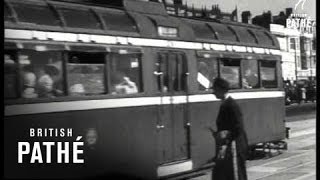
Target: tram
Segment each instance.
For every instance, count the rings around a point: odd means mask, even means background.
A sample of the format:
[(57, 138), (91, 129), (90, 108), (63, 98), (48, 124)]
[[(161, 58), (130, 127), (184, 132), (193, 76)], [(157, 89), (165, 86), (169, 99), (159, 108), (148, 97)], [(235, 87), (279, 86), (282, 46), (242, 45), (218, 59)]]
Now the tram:
[[(221, 77), (229, 81), (231, 86), (230, 94), (239, 104), (243, 113), (244, 123), (250, 145), (284, 140), (286, 133), (284, 118), (285, 114), (284, 95), (281, 73), (281, 59), (279, 45), (276, 38), (266, 29), (253, 25), (222, 20), (180, 17), (168, 15), (162, 3), (124, 0), (122, 8), (116, 8), (53, 0), (4, 0), (4, 7), (4, 166), (4, 176), (10, 178), (69, 178), (120, 175), (145, 179), (154, 179), (187, 178), (205, 175), (214, 169), (215, 143), (210, 128), (216, 129), (215, 121), (221, 102), (212, 94), (211, 83), (214, 78)], [(39, 157), (39, 151), (35, 150), (36, 142), (42, 143), (47, 141), (58, 142), (70, 142), (70, 150), (72, 142), (83, 142), (82, 151), (78, 158), (83, 159), (85, 163), (73, 163), (74, 154), (70, 152), (69, 159), (63, 154), (64, 163), (56, 162), (57, 147), (53, 148), (51, 161), (47, 161), (45, 154), (46, 147), (41, 147), (42, 161)], [(26, 142), (30, 143), (29, 154), (26, 146), (20, 146), (18, 142)], [(63, 130), (72, 129), (72, 137), (67, 137)], [(24, 152), (19, 162), (18, 151)]]

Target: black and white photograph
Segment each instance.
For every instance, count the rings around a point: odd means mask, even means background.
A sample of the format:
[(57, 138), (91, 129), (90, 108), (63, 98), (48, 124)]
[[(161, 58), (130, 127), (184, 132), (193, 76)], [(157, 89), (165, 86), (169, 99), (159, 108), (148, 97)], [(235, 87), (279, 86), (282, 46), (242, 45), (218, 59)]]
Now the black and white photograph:
[(3, 42), (4, 65), (3, 162), (5, 179), (72, 179), (139, 180), (316, 180), (316, 129), (317, 79), (316, 0), (3, 0), (4, 17)]

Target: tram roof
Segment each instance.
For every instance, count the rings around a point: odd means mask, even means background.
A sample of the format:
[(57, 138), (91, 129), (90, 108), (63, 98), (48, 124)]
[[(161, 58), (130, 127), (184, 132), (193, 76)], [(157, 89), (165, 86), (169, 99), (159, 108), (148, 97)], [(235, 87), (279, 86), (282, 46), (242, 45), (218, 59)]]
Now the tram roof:
[[(235, 45), (244, 45), (268, 48), (279, 49), (279, 44), (275, 37), (267, 30), (258, 26), (229, 21), (212, 19), (187, 18), (168, 15), (163, 4), (154, 2), (133, 1), (123, 0), (123, 9), (106, 7), (100, 7), (93, 5), (65, 2), (54, 0), (5, 0), (4, 7), (4, 12), (5, 28), (57, 31), (79, 33), (102, 34), (127, 36), (149, 38), (178, 40), (228, 44)], [(159, 27), (163, 27), (171, 29), (176, 29), (176, 36), (159, 36)]]

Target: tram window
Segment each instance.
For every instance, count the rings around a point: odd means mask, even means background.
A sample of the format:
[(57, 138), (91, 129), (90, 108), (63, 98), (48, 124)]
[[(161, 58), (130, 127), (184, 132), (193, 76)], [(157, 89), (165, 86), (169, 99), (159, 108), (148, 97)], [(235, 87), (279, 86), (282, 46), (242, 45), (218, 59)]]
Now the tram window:
[(137, 93), (142, 91), (141, 68), (141, 59), (140, 54), (131, 54), (123, 53), (125, 54), (115, 53), (111, 53), (110, 58), (111, 58), (109, 62), (110, 68), (109, 66), (110, 74), (110, 82), (111, 86), (110, 88), (111, 94), (132, 94)]
[(261, 75), (262, 87), (267, 88), (276, 88), (277, 86), (276, 69), (276, 62), (274, 61), (261, 61), (260, 66), (260, 71)]
[(178, 29), (173, 27), (158, 26), (158, 32), (159, 36), (168, 37), (177, 37), (178, 35)]
[(190, 22), (190, 24), (192, 27), (194, 31), (195, 35), (197, 38), (210, 39), (217, 39), (214, 32), (212, 31), (208, 25), (204, 23), (200, 23)]
[(297, 49), (296, 46), (297, 42), (296, 44), (296, 39), (294, 38), (290, 38), (290, 50), (294, 50)]
[(137, 27), (135, 24), (135, 23), (129, 16), (122, 12), (106, 12), (108, 11), (101, 13), (103, 19), (107, 27), (107, 29), (117, 31), (133, 32), (137, 32)]
[(253, 34), (245, 28), (241, 27), (234, 27), (239, 35), (241, 43), (242, 42), (247, 43), (251, 43), (256, 44), (256, 40)]
[(230, 41), (237, 41), (237, 37), (235, 33), (229, 28), (225, 25), (217, 23), (210, 23), (209, 26), (210, 24), (213, 30), (214, 28), (214, 30), (217, 34), (219, 40)]
[(22, 98), (53, 98), (59, 96), (63, 96), (64, 94), (63, 90), (62, 65), (62, 54), (59, 52), (48, 51), (46, 52), (40, 52), (32, 50), (22, 50), (18, 57), (18, 60), (22, 71), (21, 76), (22, 74), (22, 90), (21, 94)]
[(62, 13), (66, 22), (66, 24), (68, 27), (79, 28), (98, 29), (102, 29), (102, 27), (98, 20), (92, 12), (88, 10), (76, 9), (71, 9), (61, 8)]
[(243, 60), (242, 63), (242, 70), (243, 74), (242, 79), (242, 87), (246, 89), (257, 88), (259, 87), (258, 67), (258, 65), (257, 60)]
[(87, 95), (92, 95), (103, 94), (106, 92), (105, 85), (105, 77), (104, 73), (105, 65), (105, 57), (104, 53), (86, 53), (72, 52), (69, 54), (69, 58), (67, 66), (68, 78), (68, 88), (70, 96)]
[(187, 74), (186, 76), (187, 69), (187, 65), (185, 60), (186, 58), (184, 54), (180, 53), (167, 52), (159, 53), (159, 55), (158, 61), (156, 64), (157, 70), (163, 75), (159, 76), (158, 83), (158, 90), (162, 92), (177, 92), (186, 91), (187, 87), (187, 81), (186, 83)]
[(230, 88), (232, 89), (236, 89), (240, 88), (240, 60), (238, 59), (222, 59), (220, 65), (220, 76), (226, 80), (230, 83)]
[(58, 25), (60, 21), (59, 20), (55, 15), (53, 11), (46, 5), (29, 4), (25, 3), (17, 2), (11, 2), (13, 8), (17, 14), (18, 19), (20, 22), (31, 23), (41, 25)]
[(172, 87), (173, 91), (179, 92), (180, 91), (185, 91), (186, 89), (186, 64), (184, 55), (179, 53), (176, 54), (172, 53), (174, 54), (169, 53), (169, 56), (168, 56), (170, 64), (171, 72), (171, 77), (173, 81), (172, 83)]
[(11, 12), (7, 4), (5, 2), (4, 4), (4, 21), (13, 21), (13, 15), (12, 17)]
[(159, 54), (158, 61), (156, 64), (157, 70), (160, 74), (161, 73), (163, 74), (159, 76), (158, 83), (158, 90), (162, 92), (168, 92), (169, 84), (169, 79), (168, 64), (168, 60), (167, 55), (163, 53), (164, 54)]
[(215, 58), (202, 58), (198, 59), (198, 70), (197, 79), (199, 87), (199, 90), (203, 91), (206, 90), (206, 91), (209, 90), (210, 87), (212, 87), (212, 80), (216, 78), (218, 75), (218, 68), (217, 59)]
[(4, 56), (4, 98), (7, 99), (14, 99), (18, 97), (18, 78), (18, 65), (15, 59), (15, 52), (13, 51), (5, 51)]
[(255, 33), (260, 43), (261, 41), (263, 44), (270, 45), (274, 45), (273, 39), (271, 37), (267, 32), (263, 31), (255, 31)]

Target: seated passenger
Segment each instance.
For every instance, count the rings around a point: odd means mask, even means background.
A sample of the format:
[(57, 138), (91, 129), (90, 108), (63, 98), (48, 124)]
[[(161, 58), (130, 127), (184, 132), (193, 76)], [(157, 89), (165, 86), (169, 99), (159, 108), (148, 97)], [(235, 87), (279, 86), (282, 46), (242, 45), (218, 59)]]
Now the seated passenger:
[(41, 76), (38, 81), (38, 87), (39, 97), (55, 97), (54, 93), (53, 92), (53, 81), (51, 77), (47, 74), (46, 74), (42, 76)]
[(36, 78), (36, 77), (35, 73), (31, 72), (25, 72), (23, 75), (23, 88), (24, 88), (22, 93), (22, 97), (25, 98), (37, 98), (38, 96), (38, 95), (35, 90)]
[(251, 89), (252, 87), (252, 85), (251, 87), (247, 81), (247, 79), (243, 78), (242, 79), (242, 84), (243, 88), (247, 89)]
[(83, 85), (81, 84), (73, 84), (71, 87), (70, 85), (69, 92), (71, 96), (77, 96), (81, 95), (80, 96), (85, 94), (85, 89)]
[(54, 64), (47, 64), (39, 72), (40, 76), (38, 80), (38, 88), (39, 96), (42, 97), (54, 97), (63, 95), (62, 87), (58, 87), (62, 85), (60, 72), (58, 67)]
[(5, 54), (4, 57), (4, 97), (7, 98), (16, 98), (17, 96), (16, 92), (17, 86), (17, 75), (18, 67), (14, 60), (12, 60), (10, 55)]
[(8, 65), (13, 64), (11, 65), (15, 64), (14, 60), (11, 59), (10, 55), (5, 54), (4, 57), (4, 64), (6, 65)]
[(60, 90), (55, 88), (54, 86), (54, 82), (51, 76), (47, 74), (45, 74), (41, 76), (38, 81), (38, 87), (39, 97), (54, 97), (62, 95), (64, 93)]
[(257, 74), (251, 71), (251, 69), (247, 69), (245, 72), (244, 77), (245, 80), (248, 84), (249, 88), (254, 88), (258, 86), (259, 84), (259, 79)]
[(117, 73), (112, 73), (111, 82), (113, 86), (111, 92), (113, 94), (129, 94), (138, 93), (138, 89), (135, 83), (131, 81), (129, 77), (125, 76), (124, 74), (120, 72), (115, 72)]

